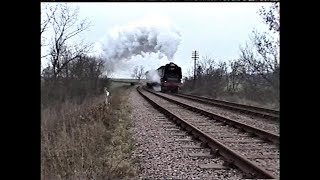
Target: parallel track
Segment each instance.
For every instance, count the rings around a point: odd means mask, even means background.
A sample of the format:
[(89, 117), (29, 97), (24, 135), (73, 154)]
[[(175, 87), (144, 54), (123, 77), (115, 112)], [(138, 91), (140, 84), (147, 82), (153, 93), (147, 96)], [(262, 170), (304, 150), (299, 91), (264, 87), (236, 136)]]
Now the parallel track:
[[(246, 172), (257, 178), (267, 178), (276, 179), (278, 175), (279, 167), (278, 169), (279, 153), (278, 145), (279, 143), (279, 135), (271, 134), (255, 128), (244, 125), (199, 109), (195, 108), (160, 95), (151, 91), (148, 92), (144, 91), (143, 92), (137, 87), (138, 92), (157, 109), (161, 112), (165, 114), (181, 126), (210, 147), (214, 153), (218, 153), (227, 159), (231, 163), (235, 165), (245, 172)], [(270, 164), (276, 164), (275, 167), (268, 168), (268, 162), (274, 162)], [(268, 150), (266, 154), (261, 154), (260, 149)], [(207, 118), (200, 118), (204, 115), (210, 117), (211, 121)], [(196, 115), (194, 112), (196, 112), (201, 115)], [(251, 137), (256, 135), (260, 137)], [(179, 114), (177, 109), (179, 109), (180, 114)], [(173, 102), (176, 105), (172, 105)], [(266, 139), (269, 142), (265, 142)]]
[(154, 92), (160, 95), (187, 105), (192, 106), (197, 108), (223, 117), (229, 119), (260, 129), (268, 132), (274, 134), (280, 134), (279, 121), (274, 121), (269, 119), (258, 117), (257, 117), (240, 112), (237, 112), (230, 110), (218, 107), (208, 104), (181, 97), (166, 93), (164, 93), (153, 91)]
[(215, 106), (227, 109), (244, 113), (252, 115), (259, 117), (261, 117), (277, 121), (279, 120), (279, 111), (268, 109), (252, 106), (235, 103), (219, 100), (214, 99), (205, 97), (192, 95), (189, 94), (177, 93), (172, 94), (179, 97), (181, 97), (199, 102), (212, 105)]

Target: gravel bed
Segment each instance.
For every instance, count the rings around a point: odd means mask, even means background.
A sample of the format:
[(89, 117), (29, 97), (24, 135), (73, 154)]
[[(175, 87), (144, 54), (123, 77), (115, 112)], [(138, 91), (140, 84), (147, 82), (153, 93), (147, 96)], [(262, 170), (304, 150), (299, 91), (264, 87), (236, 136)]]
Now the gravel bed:
[(279, 164), (279, 154), (277, 154), (265, 153), (268, 155), (266, 156), (273, 157), (269, 159), (265, 158), (258, 158), (260, 157), (253, 158), (254, 156), (258, 156), (263, 154), (261, 153), (262, 154), (252, 151), (248, 150), (246, 151), (240, 151), (239, 153), (245, 156), (251, 156), (250, 160), (251, 159), (258, 159), (260, 160), (260, 164), (267, 164), (265, 163), (269, 162), (269, 164)]
[[(267, 170), (273, 174), (279, 177), (280, 171), (279, 161), (281, 160), (278, 159), (254, 159), (256, 160), (251, 160), (259, 164)], [(275, 169), (273, 168), (271, 169), (270, 167), (274, 167), (275, 165)]]
[[(220, 131), (225, 134), (230, 133), (230, 137), (227, 138), (219, 136), (216, 132), (211, 135), (219, 141), (232, 149), (232, 147), (247, 146), (251, 147), (246, 152), (237, 150), (237, 151), (245, 156), (251, 156), (255, 155), (255, 148), (259, 149), (260, 153), (265, 154), (263, 153), (267, 153), (275, 146), (271, 143), (266, 143), (258, 137), (251, 137), (248, 133), (239, 131), (238, 129), (225, 125), (221, 125), (224, 123), (216, 123), (216, 120), (209, 120), (209, 118), (203, 116), (195, 113), (189, 110), (184, 109), (177, 105), (174, 106), (173, 104), (167, 101), (148, 92), (145, 92), (146, 95), (160, 104), (168, 110), (172, 112), (179, 117), (187, 121), (191, 124), (197, 127), (201, 130), (209, 133), (213, 131)], [(257, 164), (263, 167), (276, 167), (280, 164), (278, 159), (271, 160), (265, 159), (261, 160), (260, 158)], [(279, 171), (275, 169), (271, 172), (278, 176), (279, 176)], [(261, 148), (258, 144), (264, 144), (266, 150)], [(197, 126), (197, 124), (202, 124), (206, 124), (204, 123), (210, 124), (205, 126)], [(244, 137), (240, 135), (248, 135)], [(227, 142), (231, 140), (233, 142)], [(269, 166), (265, 166), (266, 163)], [(274, 148), (277, 150), (279, 148)], [(252, 153), (249, 152), (252, 151)]]
[(137, 93), (135, 89), (131, 89), (129, 101), (132, 107), (131, 117), (132, 123), (131, 132), (135, 142), (135, 147), (133, 155), (139, 171), (138, 179), (240, 179), (247, 178), (246, 175), (236, 168), (222, 169), (218, 169), (214, 170), (210, 169), (203, 169), (199, 168), (199, 164), (212, 163), (216, 163), (222, 165), (224, 162), (222, 156), (213, 156), (210, 158), (191, 158), (188, 153), (205, 151), (209, 152), (208, 148), (201, 150), (182, 148), (182, 145), (200, 145), (200, 141), (191, 141), (185, 142), (179, 141), (175, 141), (175, 139), (180, 139), (189, 137), (191, 136), (176, 136), (170, 135), (176, 133), (183, 133), (183, 131), (170, 131), (169, 128), (164, 127), (167, 123), (163, 123), (164, 116), (155, 109)]
[(232, 136), (228, 137), (217, 137), (219, 136), (215, 137), (222, 141), (229, 141), (227, 140), (240, 141), (238, 142), (250, 140), (252, 142), (261, 142), (261, 140), (254, 137), (247, 136), (245, 137)]
[(222, 108), (218, 107), (213, 107), (215, 106), (205, 104), (191, 100), (176, 96), (163, 93), (158, 93), (164, 96), (178, 101), (189, 105), (194, 106), (200, 109), (208, 111), (227, 118), (253, 126), (264, 130), (270, 132), (277, 134), (279, 134), (279, 123), (274, 121), (271, 121), (266, 119), (253, 116), (252, 116), (238, 112), (236, 112)]
[(275, 155), (279, 156), (279, 149), (267, 149), (263, 152), (262, 152), (258, 149), (243, 149), (241, 150), (237, 150), (241, 153), (245, 153), (244, 154), (250, 153), (252, 155), (261, 155), (266, 154), (266, 155), (270, 154), (271, 155)]
[(262, 149), (266, 151), (268, 151), (270, 149), (278, 149), (280, 148), (275, 145), (269, 143), (261, 142), (253, 142), (248, 145), (249, 144), (235, 143), (225, 143), (230, 147), (236, 149)]

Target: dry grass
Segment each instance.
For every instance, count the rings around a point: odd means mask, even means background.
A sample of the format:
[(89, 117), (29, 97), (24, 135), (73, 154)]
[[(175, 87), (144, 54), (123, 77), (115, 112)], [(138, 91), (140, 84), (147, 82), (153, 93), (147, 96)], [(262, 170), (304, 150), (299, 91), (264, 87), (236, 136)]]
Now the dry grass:
[[(225, 92), (218, 95), (211, 92), (210, 91), (209, 89), (203, 88), (200, 88), (192, 90), (190, 89), (183, 89), (182, 93), (190, 94), (207, 97), (215, 99), (220, 100), (237, 103), (247, 105), (255, 106), (269, 109), (278, 110), (279, 110), (280, 106), (280, 102), (278, 101), (262, 101), (257, 100), (255, 101), (245, 97), (244, 95), (237, 95), (239, 94), (233, 95), (229, 95), (229, 94)], [(273, 97), (269, 99), (274, 99), (274, 97)]]
[(241, 98), (237, 96), (226, 95), (224, 96), (220, 96), (216, 99), (231, 102), (247, 105), (259, 107), (266, 108), (268, 109), (279, 110), (279, 103), (275, 102), (265, 102), (253, 101), (246, 98)]
[(112, 91), (110, 103), (108, 107), (103, 104), (103, 97), (86, 100), (81, 106), (71, 102), (67, 102), (60, 106), (51, 107), (46, 109), (41, 112), (42, 119), (41, 130), (41, 179), (126, 179), (134, 177), (136, 173), (136, 168), (132, 165), (131, 154), (133, 147), (133, 142), (128, 131), (130, 124), (128, 114), (130, 111), (129, 107), (126, 103), (126, 92), (123, 87)]

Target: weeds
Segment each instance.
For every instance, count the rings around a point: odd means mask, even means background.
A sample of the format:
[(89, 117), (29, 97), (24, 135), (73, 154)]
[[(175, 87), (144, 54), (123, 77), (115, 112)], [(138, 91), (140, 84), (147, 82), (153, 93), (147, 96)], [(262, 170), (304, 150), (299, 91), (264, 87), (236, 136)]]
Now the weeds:
[(79, 105), (69, 101), (60, 106), (50, 107), (42, 111), (41, 138), (41, 179), (120, 179), (134, 177), (137, 170), (132, 166), (131, 153), (133, 149), (133, 143), (128, 130), (130, 123), (127, 115), (130, 110), (126, 103), (126, 91), (122, 88), (117, 88), (111, 95), (110, 105), (107, 107), (103, 102), (102, 97), (91, 99), (87, 99), (83, 104)]

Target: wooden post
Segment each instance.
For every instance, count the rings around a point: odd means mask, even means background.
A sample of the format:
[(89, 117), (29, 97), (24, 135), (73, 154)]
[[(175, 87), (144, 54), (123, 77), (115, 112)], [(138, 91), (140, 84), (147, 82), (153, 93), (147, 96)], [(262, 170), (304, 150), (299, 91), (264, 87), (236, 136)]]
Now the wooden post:
[(192, 57), (194, 60), (194, 82), (196, 78), (196, 61), (199, 57), (199, 55), (197, 51), (195, 50), (194, 52), (193, 50)]

